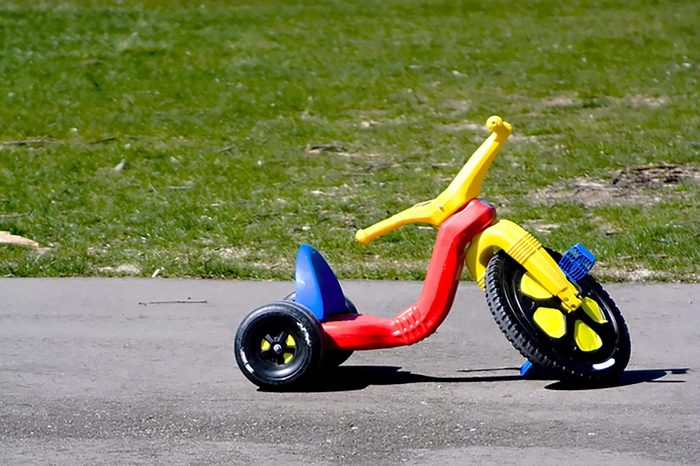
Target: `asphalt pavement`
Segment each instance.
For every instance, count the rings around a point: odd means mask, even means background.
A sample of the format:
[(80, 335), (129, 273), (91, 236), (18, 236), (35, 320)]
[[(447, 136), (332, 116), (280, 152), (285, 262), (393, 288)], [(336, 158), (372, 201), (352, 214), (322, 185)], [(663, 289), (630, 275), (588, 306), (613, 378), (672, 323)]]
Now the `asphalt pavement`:
[[(273, 393), (260, 391), (239, 372), (232, 353), (232, 339), (238, 323), (253, 308), (288, 294), (293, 283), (148, 279), (0, 279), (0, 464), (415, 464), (661, 464), (700, 464), (700, 285), (652, 284), (606, 286), (627, 319), (632, 339), (632, 360), (617, 386), (584, 390), (552, 380), (523, 380), (517, 373), (522, 359), (501, 334), (488, 311), (482, 292), (472, 283), (461, 284), (452, 312), (435, 335), (414, 346), (388, 350), (359, 352), (307, 392)], [(342, 286), (361, 312), (390, 316), (412, 302), (420, 294), (420, 282), (347, 282)]]

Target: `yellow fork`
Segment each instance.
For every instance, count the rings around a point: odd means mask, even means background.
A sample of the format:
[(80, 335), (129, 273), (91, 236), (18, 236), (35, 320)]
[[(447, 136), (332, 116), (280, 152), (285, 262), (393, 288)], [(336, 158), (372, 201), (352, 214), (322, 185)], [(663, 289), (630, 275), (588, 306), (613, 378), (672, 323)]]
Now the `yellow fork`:
[(566, 311), (572, 312), (580, 307), (582, 302), (577, 290), (540, 243), (528, 232), (518, 225), (508, 220), (499, 220), (473, 238), (468, 248), (466, 256), (466, 265), (470, 273), (482, 289), (486, 286), (484, 282), (486, 269), (490, 259), (498, 250), (502, 250), (525, 268), (536, 281), (551, 295), (559, 297)]

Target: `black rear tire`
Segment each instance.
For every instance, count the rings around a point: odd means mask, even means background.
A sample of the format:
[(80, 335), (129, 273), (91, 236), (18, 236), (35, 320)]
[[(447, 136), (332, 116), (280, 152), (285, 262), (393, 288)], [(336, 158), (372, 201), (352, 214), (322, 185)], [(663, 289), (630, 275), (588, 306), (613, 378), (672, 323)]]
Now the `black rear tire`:
[(264, 389), (275, 390), (296, 386), (310, 379), (318, 369), (323, 356), (322, 339), (322, 329), (319, 321), (307, 308), (290, 301), (283, 301), (267, 304), (255, 310), (246, 317), (240, 325), (236, 333), (234, 344), (235, 357), (241, 371), (250, 381)]
[[(501, 250), (489, 262), (486, 273), (486, 297), (492, 314), (501, 330), (517, 350), (530, 361), (552, 372), (563, 380), (591, 385), (612, 383), (623, 372), (630, 358), (631, 348), (629, 333), (621, 313), (609, 295), (592, 276), (588, 275), (577, 282), (581, 297), (595, 301), (600, 311), (596, 320), (581, 307), (572, 313), (566, 313), (557, 297), (531, 297), (521, 290), (525, 269)], [(556, 338), (547, 333), (535, 320), (535, 313), (541, 308), (546, 308), (547, 312), (558, 311), (563, 315), (564, 334)], [(599, 347), (587, 348), (575, 338), (577, 326), (586, 327), (598, 336)], [(557, 262), (561, 256), (557, 253), (549, 252)]]
[[(331, 369), (339, 366), (348, 360), (353, 355), (353, 350), (327, 349), (324, 352), (323, 358), (321, 364), (321, 370)], [(345, 300), (346, 312), (350, 314), (357, 314), (358, 312), (353, 302), (346, 297)], [(283, 299), (286, 301), (290, 301), (295, 302), (295, 292), (292, 292)]]

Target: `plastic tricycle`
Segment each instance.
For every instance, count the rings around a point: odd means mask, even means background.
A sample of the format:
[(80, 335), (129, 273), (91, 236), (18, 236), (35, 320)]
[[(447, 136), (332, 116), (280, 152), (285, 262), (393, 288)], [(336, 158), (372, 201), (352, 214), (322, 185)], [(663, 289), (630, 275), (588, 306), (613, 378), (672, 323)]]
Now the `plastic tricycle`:
[(560, 379), (590, 384), (610, 383), (623, 371), (630, 357), (630, 339), (623, 317), (609, 296), (589, 273), (595, 259), (590, 252), (578, 244), (562, 255), (546, 249), (529, 233), (513, 222), (496, 218), (495, 207), (478, 198), (484, 178), (494, 159), (512, 131), (511, 125), (494, 115), (486, 123), (491, 134), (473, 154), (446, 189), (432, 200), (420, 203), (356, 233), (355, 239), (362, 244), (409, 223), (429, 223), (439, 228), (421, 293), (418, 300), (392, 318), (384, 318), (358, 312), (343, 291), (333, 272), (319, 252), (304, 243), (297, 255), (295, 291), (285, 299), (265, 305), (253, 311), (240, 324), (235, 337), (234, 349), (237, 362), (244, 375), (255, 384), (266, 389), (281, 389), (312, 381), (314, 376), (342, 363), (355, 351), (413, 345), (434, 333), (450, 311), (464, 265), (485, 293), (489, 308), (501, 330), (517, 350), (527, 358), (522, 371), (533, 365)]

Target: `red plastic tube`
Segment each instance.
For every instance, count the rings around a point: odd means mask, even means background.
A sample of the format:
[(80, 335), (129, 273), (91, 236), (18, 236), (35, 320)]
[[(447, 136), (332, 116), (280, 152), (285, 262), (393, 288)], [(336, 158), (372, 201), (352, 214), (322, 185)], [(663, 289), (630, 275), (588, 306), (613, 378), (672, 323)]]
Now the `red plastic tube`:
[(462, 209), (456, 212), (440, 225), (421, 294), (417, 302), (405, 309), (393, 319), (363, 314), (354, 315), (344, 314), (332, 317), (322, 325), (325, 335), (326, 348), (361, 350), (386, 348), (413, 344), (431, 335), (445, 319), (451, 308), (465, 261), (465, 249), (471, 239), (486, 228), (495, 220), (496, 212), (492, 206), (475, 198)]

